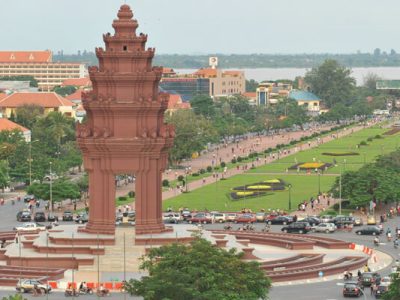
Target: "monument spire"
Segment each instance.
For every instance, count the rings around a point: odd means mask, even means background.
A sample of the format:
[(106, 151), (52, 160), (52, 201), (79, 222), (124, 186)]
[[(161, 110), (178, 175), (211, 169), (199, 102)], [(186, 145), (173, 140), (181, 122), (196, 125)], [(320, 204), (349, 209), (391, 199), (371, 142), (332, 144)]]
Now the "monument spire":
[(155, 48), (146, 49), (147, 35), (135, 33), (139, 23), (133, 18), (133, 13), (128, 5), (123, 4), (118, 11), (117, 18), (113, 22), (114, 34), (106, 33), (103, 37), (105, 48), (96, 48), (96, 55), (99, 61), (99, 67), (89, 67), (89, 75), (93, 85), (93, 90), (83, 94), (83, 105), (87, 113), (87, 122), (77, 127), (77, 140), (83, 154), (85, 168), (89, 174), (89, 221), (84, 231), (91, 233), (104, 233), (113, 234), (115, 229), (115, 175), (135, 173), (136, 178), (136, 192), (136, 234), (159, 233), (166, 230), (162, 222), (161, 187), (162, 175), (167, 163), (168, 151), (172, 146), (175, 133), (173, 126), (164, 124), (164, 115), (168, 102), (168, 95), (159, 93), (158, 88), (163, 68), (151, 66)]

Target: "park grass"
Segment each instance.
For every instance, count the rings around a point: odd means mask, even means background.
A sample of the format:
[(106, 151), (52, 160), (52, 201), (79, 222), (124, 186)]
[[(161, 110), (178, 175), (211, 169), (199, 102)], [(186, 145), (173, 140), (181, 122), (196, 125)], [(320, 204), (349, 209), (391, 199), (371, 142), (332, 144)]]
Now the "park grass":
[[(292, 171), (286, 170), (297, 162), (307, 162), (318, 161), (330, 163), (335, 159), (337, 165), (330, 168), (320, 176), (320, 188), (322, 192), (328, 192), (335, 181), (336, 177), (340, 172), (359, 169), (366, 163), (375, 161), (377, 156), (394, 151), (400, 144), (400, 135), (382, 136), (388, 130), (377, 125), (354, 133), (350, 135), (323, 144), (318, 147), (307, 150), (308, 146), (304, 143), (301, 151), (271, 163), (250, 170), (244, 174), (234, 176), (186, 193), (181, 194), (173, 198), (163, 201), (163, 208), (172, 207), (176, 209), (183, 207), (201, 210), (205, 209), (212, 210), (236, 211), (245, 207), (257, 211), (261, 209), (281, 209), (288, 210), (288, 204), (289, 194), (288, 190), (271, 192), (263, 196), (232, 201), (229, 194), (234, 186), (240, 186), (274, 178), (281, 178), (292, 185), (291, 194), (292, 210), (296, 209), (299, 203), (317, 195), (318, 191), (318, 176), (313, 172), (307, 176), (304, 171), (298, 174), (296, 170)], [(345, 151), (360, 152), (358, 156), (335, 157), (322, 155), (323, 152), (334, 152), (336, 151)], [(360, 142), (380, 134), (383, 138), (370, 141), (367, 146), (356, 147)]]
[[(291, 194), (292, 209), (296, 209), (299, 203), (306, 200), (308, 201), (311, 196), (315, 196), (318, 192), (318, 175), (299, 175), (295, 174), (278, 176), (270, 175), (240, 174), (217, 182), (189, 192), (181, 194), (171, 199), (163, 201), (164, 210), (168, 207), (172, 207), (176, 210), (181, 207), (188, 207), (192, 209), (202, 210), (206, 209), (211, 210), (237, 211), (245, 207), (257, 211), (261, 209), (281, 209), (288, 210), (289, 190), (268, 192), (267, 195), (253, 198), (245, 198), (238, 200), (231, 200), (229, 194), (234, 187), (258, 182), (275, 178), (279, 178), (292, 185)], [(335, 180), (335, 176), (322, 175), (320, 178), (321, 191), (328, 191)]]

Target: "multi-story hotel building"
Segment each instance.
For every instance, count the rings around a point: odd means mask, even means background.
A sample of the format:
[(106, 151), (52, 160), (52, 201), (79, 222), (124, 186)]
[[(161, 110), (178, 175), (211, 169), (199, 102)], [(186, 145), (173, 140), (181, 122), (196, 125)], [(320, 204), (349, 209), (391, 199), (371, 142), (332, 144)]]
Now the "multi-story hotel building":
[(86, 72), (85, 65), (80, 63), (52, 62), (52, 51), (0, 51), (0, 77), (7, 76), (6, 77), (28, 75), (33, 76), (38, 81), (39, 89), (43, 91), (50, 91), (56, 86), (61, 85), (64, 80), (74, 78), (80, 78), (84, 77)]

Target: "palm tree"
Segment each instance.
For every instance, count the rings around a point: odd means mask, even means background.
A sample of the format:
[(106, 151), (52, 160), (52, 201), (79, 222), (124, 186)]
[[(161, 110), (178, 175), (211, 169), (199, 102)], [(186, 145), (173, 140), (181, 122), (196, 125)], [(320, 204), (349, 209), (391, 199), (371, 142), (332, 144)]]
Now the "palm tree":
[(67, 135), (73, 134), (74, 128), (73, 130), (73, 126), (71, 126), (71, 122), (70, 118), (65, 116), (59, 112), (52, 112), (48, 115), (48, 119), (50, 124), (49, 128), (52, 136), (54, 137), (57, 142), (58, 150), (57, 150), (59, 153), (62, 138)]

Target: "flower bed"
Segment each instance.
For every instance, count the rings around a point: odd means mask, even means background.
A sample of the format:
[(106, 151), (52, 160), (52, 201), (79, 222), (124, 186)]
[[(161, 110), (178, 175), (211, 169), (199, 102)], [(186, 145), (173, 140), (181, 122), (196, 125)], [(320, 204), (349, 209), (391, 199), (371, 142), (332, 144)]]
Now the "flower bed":
[(232, 192), (230, 193), (230, 197), (234, 200), (239, 200), (239, 199), (257, 197), (267, 195), (267, 193), (262, 191), (235, 191), (237, 192)]
[(322, 155), (331, 156), (354, 156), (361, 155), (357, 152), (323, 152)]
[(328, 163), (311, 162), (303, 163), (303, 162), (291, 166), (291, 167), (288, 168), (291, 170), (298, 170), (296, 169), (305, 170), (313, 170), (317, 169), (320, 170), (324, 170), (332, 166), (332, 164)]

